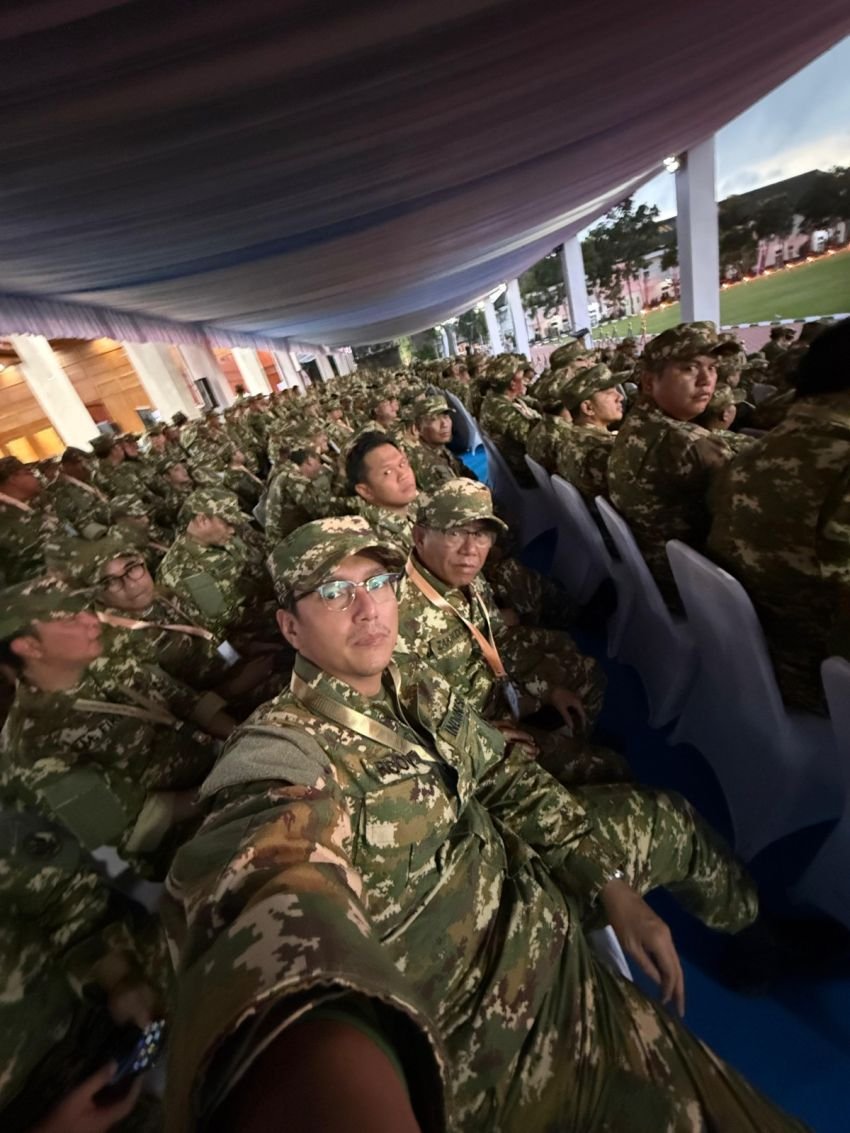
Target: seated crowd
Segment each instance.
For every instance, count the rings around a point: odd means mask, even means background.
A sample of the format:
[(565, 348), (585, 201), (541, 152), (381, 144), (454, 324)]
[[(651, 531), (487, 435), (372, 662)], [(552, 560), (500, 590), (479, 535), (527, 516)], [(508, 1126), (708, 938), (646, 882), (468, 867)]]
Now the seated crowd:
[[(626, 339), (613, 356), (573, 340), (555, 350), (539, 378), (521, 356), (476, 356), (248, 398), (192, 422), (179, 417), (140, 436), (106, 436), (37, 468), (0, 458), (0, 665), (6, 689), (0, 759), (0, 1124), (8, 1133), (99, 1133), (103, 1130), (278, 1130), (352, 1130), (372, 1133), (444, 1130), (776, 1133), (803, 1130), (684, 1028), (684, 973), (669, 929), (643, 897), (662, 886), (705, 925), (742, 939), (761, 925), (757, 888), (743, 864), (682, 797), (637, 783), (624, 757), (594, 732), (607, 690), (600, 665), (569, 634), (577, 613), (560, 587), (518, 559), (513, 516), (498, 513), (489, 492), (453, 451), (449, 393), (476, 416), (521, 482), (530, 483), (526, 454), (575, 485), (590, 508), (604, 495), (627, 520), (666, 601), (678, 602), (664, 547), (674, 537), (710, 556), (741, 580), (754, 600), (787, 704), (825, 713), (818, 666), (829, 654), (850, 655), (850, 319), (831, 328), (814, 323), (796, 343), (779, 327), (756, 356), (709, 323), (680, 324), (644, 345)], [(162, 1017), (170, 1033), (164, 1102), (140, 1077), (113, 1082), (120, 1043)], [(660, 986), (658, 1001), (616, 972), (597, 939), (607, 924), (631, 963)]]

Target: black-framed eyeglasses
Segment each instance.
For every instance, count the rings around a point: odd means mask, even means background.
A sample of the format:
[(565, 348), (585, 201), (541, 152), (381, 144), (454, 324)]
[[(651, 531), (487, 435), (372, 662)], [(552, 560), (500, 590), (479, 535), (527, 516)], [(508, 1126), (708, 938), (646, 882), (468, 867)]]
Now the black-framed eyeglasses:
[(401, 576), (398, 572), (380, 572), (363, 581), (358, 582), (344, 579), (335, 579), (297, 596), (296, 602), (311, 593), (318, 594), (326, 608), (335, 612), (344, 612), (352, 605), (356, 591), (362, 587), (377, 603), (388, 600)]
[(124, 586), (126, 581), (137, 581), (143, 577), (147, 571), (147, 566), (143, 561), (137, 560), (127, 565), (121, 573), (101, 578), (100, 584), (104, 589), (111, 590), (116, 590), (120, 589)]

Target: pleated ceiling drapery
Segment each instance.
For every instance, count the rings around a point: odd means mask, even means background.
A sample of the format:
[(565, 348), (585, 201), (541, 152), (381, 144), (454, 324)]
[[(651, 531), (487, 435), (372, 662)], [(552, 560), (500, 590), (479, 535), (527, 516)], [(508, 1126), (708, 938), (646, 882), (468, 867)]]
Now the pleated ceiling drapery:
[(513, 277), (657, 171), (662, 158), (702, 140), (850, 31), (848, 0), (776, 0), (768, 6), (748, 0), (568, 3), (545, 0), (202, 0), (125, 0), (29, 0), (0, 6), (0, 94), (3, 146), (0, 173), (0, 333), (109, 334), (131, 340), (197, 341), (203, 335), (223, 345), (290, 343), (359, 344), (415, 331), (465, 309), (499, 281)]

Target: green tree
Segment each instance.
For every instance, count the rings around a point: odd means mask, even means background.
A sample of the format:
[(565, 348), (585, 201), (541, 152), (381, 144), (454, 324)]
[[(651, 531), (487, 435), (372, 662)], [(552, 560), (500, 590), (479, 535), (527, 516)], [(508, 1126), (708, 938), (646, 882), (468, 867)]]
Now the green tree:
[(559, 246), (545, 256), (519, 277), (520, 292), (525, 306), (532, 309), (543, 308), (545, 318), (550, 318), (564, 301), (566, 293)]
[(624, 286), (632, 302), (634, 281), (647, 266), (647, 256), (664, 243), (659, 231), (657, 206), (642, 205), (635, 207), (632, 198), (627, 198), (608, 213), (599, 225), (593, 228), (583, 246), (586, 274), (596, 286), (614, 306), (618, 305)]
[(833, 229), (842, 221), (850, 217), (850, 168), (835, 167), (828, 173), (818, 172), (817, 177), (796, 202), (796, 210), (802, 217), (802, 227), (812, 229), (826, 229), (832, 238)]
[(456, 329), (456, 335), (459, 340), (463, 339), (472, 344), (479, 344), (488, 342), (486, 322), (484, 313), (473, 308), (459, 317)]
[(790, 201), (786, 194), (778, 194), (763, 201), (757, 206), (752, 221), (752, 228), (758, 238), (767, 240), (777, 238), (783, 238), (790, 233), (793, 227), (794, 210)]

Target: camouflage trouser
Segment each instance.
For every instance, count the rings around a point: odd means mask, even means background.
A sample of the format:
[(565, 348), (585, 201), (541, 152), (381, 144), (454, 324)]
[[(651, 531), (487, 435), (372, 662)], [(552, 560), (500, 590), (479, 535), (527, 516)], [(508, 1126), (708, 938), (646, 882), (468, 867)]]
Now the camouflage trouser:
[(734, 856), (724, 841), (694, 810), (684, 798), (672, 792), (616, 785), (594, 785), (576, 789), (599, 833), (617, 852), (628, 881), (641, 894), (658, 887), (666, 887), (688, 911), (713, 928), (736, 933), (752, 922), (758, 914), (758, 900), (756, 888), (746, 869)]
[(575, 619), (577, 608), (565, 591), (553, 581), (536, 571), (527, 567), (514, 557), (495, 558), (492, 554), (488, 558), (483, 571), (485, 578), (492, 588), (498, 607), (515, 609), (524, 624), (545, 626), (558, 629), (566, 629)]
[(580, 736), (568, 736), (560, 732), (551, 732), (521, 723), (520, 727), (531, 734), (539, 747), (537, 760), (559, 783), (570, 788), (590, 784), (604, 784), (629, 783), (634, 779), (626, 759), (609, 748), (595, 745)]
[[(541, 664), (540, 675), (522, 675), (522, 685), (528, 692), (546, 702), (550, 685), (546, 675), (546, 666), (549, 661), (557, 666), (560, 681), (581, 699), (587, 719), (587, 731), (592, 729), (602, 709), (607, 680), (601, 665), (592, 657), (583, 653), (567, 633), (523, 627), (521, 631), (522, 640), (528, 647), (539, 645)], [(515, 672), (510, 662), (511, 655), (510, 646), (503, 652), (507, 669)]]

